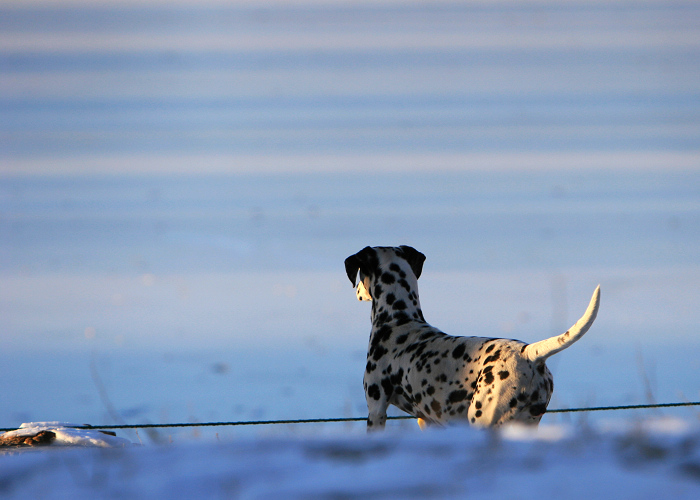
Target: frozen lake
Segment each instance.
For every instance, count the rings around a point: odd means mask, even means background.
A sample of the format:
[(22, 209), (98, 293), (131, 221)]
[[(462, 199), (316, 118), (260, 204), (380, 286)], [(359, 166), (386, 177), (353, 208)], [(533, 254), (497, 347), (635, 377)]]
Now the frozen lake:
[[(601, 309), (596, 323), (579, 344), (549, 360), (556, 387), (550, 408), (699, 400), (700, 276), (700, 5), (694, 2), (523, 3), (449, 2), (422, 5), (398, 2), (218, 3), (138, 6), (130, 2), (52, 3), (5, 2), (0, 8), (0, 340), (0, 427), (54, 420), (96, 424), (365, 416), (361, 378), (369, 331), (369, 306), (357, 302), (344, 272), (343, 259), (367, 245), (412, 245), (428, 256), (420, 282), (422, 307), (429, 322), (451, 334), (513, 337), (531, 342), (565, 331), (583, 312), (595, 286), (601, 283)], [(692, 419), (697, 411), (671, 410), (664, 413)], [(559, 422), (566, 417), (549, 415), (542, 421)]]

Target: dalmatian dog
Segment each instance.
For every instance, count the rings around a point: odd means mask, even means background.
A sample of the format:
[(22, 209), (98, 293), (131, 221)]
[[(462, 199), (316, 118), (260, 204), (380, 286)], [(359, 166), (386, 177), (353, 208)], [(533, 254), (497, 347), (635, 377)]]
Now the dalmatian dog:
[(599, 305), (600, 287), (596, 288), (585, 314), (565, 333), (531, 344), (515, 340), (496, 338), (450, 336), (427, 323), (423, 316), (418, 295), (417, 281), (421, 274), (425, 256), (410, 246), (394, 247), (367, 247), (345, 260), (346, 273), (355, 288), (359, 272), (356, 294), (360, 301), (372, 301), (372, 325), (364, 377), (364, 387), (369, 413), (367, 423), (368, 431), (385, 428), (387, 407), (391, 404), (416, 417), (421, 428), (429, 424), (443, 425), (452, 420), (465, 420), (477, 427), (493, 427), (511, 421), (537, 425), (547, 408), (553, 389), (553, 378), (545, 363), (548, 357), (570, 346), (585, 334), (595, 320)]

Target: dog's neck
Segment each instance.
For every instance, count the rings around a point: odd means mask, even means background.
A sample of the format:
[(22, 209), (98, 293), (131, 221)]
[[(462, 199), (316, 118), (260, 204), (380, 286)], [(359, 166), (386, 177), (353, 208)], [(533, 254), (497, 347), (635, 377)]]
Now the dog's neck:
[(412, 321), (425, 322), (422, 312), (418, 295), (416, 279), (411, 283), (403, 278), (390, 283), (380, 281), (372, 286), (372, 320), (373, 330), (385, 325), (394, 325), (399, 326)]
[(395, 338), (395, 342), (399, 344), (407, 341), (407, 334), (400, 334), (396, 328), (413, 322), (425, 323), (421, 310), (416, 287), (405, 287), (398, 283), (390, 284), (380, 283), (379, 288), (373, 286), (372, 315), (372, 330), (369, 343), (367, 368), (368, 372), (376, 368), (376, 364), (389, 350), (390, 339)]

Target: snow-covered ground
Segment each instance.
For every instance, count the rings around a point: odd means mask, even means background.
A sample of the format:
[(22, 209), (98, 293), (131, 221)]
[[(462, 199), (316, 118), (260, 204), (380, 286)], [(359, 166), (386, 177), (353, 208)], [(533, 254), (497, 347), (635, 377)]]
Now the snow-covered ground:
[[(346, 498), (355, 499), (442, 498), (545, 498), (589, 499), (593, 498), (638, 499), (657, 498), (696, 499), (700, 493), (700, 432), (681, 420), (652, 420), (640, 425), (598, 429), (561, 426), (542, 426), (538, 431), (514, 426), (492, 433), (459, 427), (422, 433), (405, 429), (369, 437), (345, 432), (311, 436), (262, 438), (202, 443), (175, 443), (158, 446), (118, 446), (114, 449), (94, 448), (30, 450), (0, 457), (0, 491), (4, 498), (221, 498), (266, 499)], [(84, 440), (86, 431), (78, 431)]]
[[(551, 408), (699, 400), (700, 250), (700, 4), (693, 1), (442, 1), (193, 1), (141, 3), (129, 0), (6, 0), (0, 12), (0, 427), (17, 427), (23, 422), (154, 423), (363, 416), (366, 410), (361, 382), (369, 325), (369, 307), (356, 301), (343, 270), (343, 259), (368, 244), (410, 244), (427, 255), (419, 292), (427, 320), (451, 334), (511, 337), (532, 342), (565, 330), (580, 316), (595, 285), (602, 284), (601, 308), (594, 326), (579, 343), (548, 361), (556, 382)], [(18, 496), (194, 496), (194, 492), (256, 498), (290, 496), (463, 497), (475, 492), (497, 495), (660, 497), (698, 496), (698, 408), (616, 413), (621, 429), (609, 429), (610, 414), (545, 415), (542, 439), (494, 438), (462, 429), (418, 434), (412, 422), (392, 423), (388, 435), (367, 440), (361, 424), (118, 432), (120, 437), (144, 446), (114, 450), (31, 451), (0, 457), (0, 493)]]

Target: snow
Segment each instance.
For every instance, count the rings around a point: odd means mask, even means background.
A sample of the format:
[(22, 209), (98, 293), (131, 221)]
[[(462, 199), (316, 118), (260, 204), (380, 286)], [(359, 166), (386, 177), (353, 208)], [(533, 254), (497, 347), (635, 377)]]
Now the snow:
[(580, 499), (601, 498), (664, 498), (695, 499), (700, 495), (700, 430), (696, 424), (676, 419), (649, 420), (638, 425), (618, 424), (605, 429), (544, 424), (537, 429), (512, 426), (493, 433), (460, 426), (419, 432), (417, 426), (370, 436), (356, 433), (335, 432), (299, 437), (262, 437), (210, 442), (176, 442), (159, 446), (134, 446), (111, 449), (45, 449), (0, 456), (0, 484), (4, 498), (114, 498), (221, 498), (273, 499), (330, 498), (463, 498), (477, 495), (489, 498), (561, 498)]
[(96, 430), (87, 429), (82, 426), (74, 424), (57, 422), (36, 422), (34, 423), (23, 423), (17, 430), (5, 432), (1, 436), (5, 438), (18, 436), (31, 436), (43, 431), (52, 431), (55, 435), (55, 439), (51, 442), (50, 446), (82, 446), (86, 447), (90, 446), (103, 447), (122, 447), (132, 444), (126, 439), (109, 435)]

